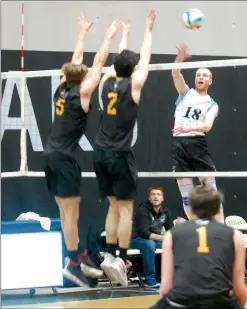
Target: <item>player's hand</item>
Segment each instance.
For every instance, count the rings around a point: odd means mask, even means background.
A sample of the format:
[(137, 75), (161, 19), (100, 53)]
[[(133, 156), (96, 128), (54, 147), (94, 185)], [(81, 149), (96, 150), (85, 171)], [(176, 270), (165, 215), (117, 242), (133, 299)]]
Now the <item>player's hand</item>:
[(183, 61), (191, 57), (190, 53), (189, 52), (188, 47), (184, 44), (178, 44), (180, 45), (176, 45), (177, 53), (177, 57), (182, 61)]
[(146, 19), (146, 26), (149, 31), (152, 31), (156, 17), (156, 14), (154, 9), (151, 9), (149, 14)]
[(190, 128), (186, 128), (181, 126), (179, 127), (178, 127), (172, 130), (173, 134), (177, 134), (176, 135), (178, 134), (187, 133), (191, 131), (191, 129)]
[(122, 22), (122, 31), (124, 35), (128, 35), (130, 31), (131, 27), (131, 24), (129, 20), (128, 20), (124, 22)]
[(81, 14), (78, 18), (80, 30), (80, 32), (88, 32), (94, 23), (93, 21), (90, 22), (88, 21), (86, 16), (82, 13)]
[(122, 21), (118, 18), (114, 20), (110, 26), (106, 31), (106, 36), (111, 39), (113, 38), (122, 25)]

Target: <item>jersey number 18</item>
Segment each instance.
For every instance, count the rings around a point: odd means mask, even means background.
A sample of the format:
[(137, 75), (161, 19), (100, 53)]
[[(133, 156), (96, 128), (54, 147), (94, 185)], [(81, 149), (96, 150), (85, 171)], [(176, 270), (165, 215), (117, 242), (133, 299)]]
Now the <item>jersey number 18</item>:
[(195, 120), (198, 120), (200, 116), (201, 112), (201, 110), (199, 109), (195, 109), (191, 111), (192, 107), (188, 107), (185, 115), (183, 116), (187, 118), (191, 118)]

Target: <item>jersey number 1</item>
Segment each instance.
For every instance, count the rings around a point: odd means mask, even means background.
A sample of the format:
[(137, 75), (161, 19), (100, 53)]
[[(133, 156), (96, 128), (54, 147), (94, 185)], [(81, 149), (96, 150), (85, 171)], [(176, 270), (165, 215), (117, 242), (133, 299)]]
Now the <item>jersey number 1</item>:
[(117, 110), (115, 106), (116, 102), (118, 98), (118, 94), (114, 92), (109, 92), (108, 95), (108, 97), (110, 100), (107, 106), (107, 114), (110, 115), (115, 116), (117, 114)]
[(199, 246), (197, 248), (197, 252), (200, 253), (209, 253), (209, 247), (207, 245), (207, 230), (205, 226), (203, 226), (201, 227), (196, 230), (198, 234)]
[(61, 98), (58, 98), (57, 102), (56, 100), (56, 113), (58, 116), (62, 116), (64, 113), (64, 104), (67, 102), (63, 99)]

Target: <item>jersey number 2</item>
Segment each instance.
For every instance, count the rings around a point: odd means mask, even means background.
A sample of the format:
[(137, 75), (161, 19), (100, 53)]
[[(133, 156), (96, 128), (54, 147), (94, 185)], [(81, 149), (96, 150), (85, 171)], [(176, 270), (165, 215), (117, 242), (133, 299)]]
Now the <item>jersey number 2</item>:
[(110, 100), (107, 106), (107, 114), (109, 115), (113, 115), (114, 117), (117, 113), (117, 110), (115, 106), (116, 102), (118, 98), (118, 94), (114, 92), (109, 92), (108, 95), (108, 97)]
[(209, 248), (207, 244), (207, 230), (205, 226), (203, 226), (201, 227), (196, 230), (198, 234), (199, 246), (197, 248), (197, 252), (200, 253), (209, 253)]
[(58, 116), (62, 116), (64, 113), (64, 104), (67, 102), (63, 99), (61, 98), (58, 98), (57, 102), (56, 100), (56, 113)]

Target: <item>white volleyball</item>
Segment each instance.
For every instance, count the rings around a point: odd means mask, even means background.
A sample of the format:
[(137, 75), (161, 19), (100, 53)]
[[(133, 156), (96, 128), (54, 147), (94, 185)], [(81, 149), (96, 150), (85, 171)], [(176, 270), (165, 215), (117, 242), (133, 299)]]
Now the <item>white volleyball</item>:
[(184, 26), (190, 29), (199, 29), (202, 25), (203, 20), (204, 18), (204, 14), (198, 9), (190, 9), (185, 12), (184, 13), (182, 17), (183, 22)]

